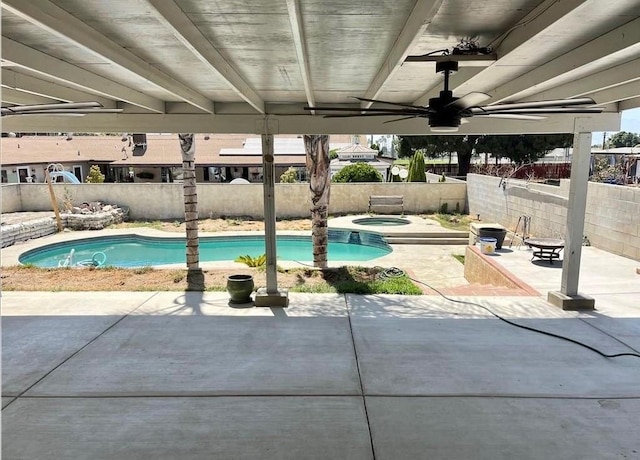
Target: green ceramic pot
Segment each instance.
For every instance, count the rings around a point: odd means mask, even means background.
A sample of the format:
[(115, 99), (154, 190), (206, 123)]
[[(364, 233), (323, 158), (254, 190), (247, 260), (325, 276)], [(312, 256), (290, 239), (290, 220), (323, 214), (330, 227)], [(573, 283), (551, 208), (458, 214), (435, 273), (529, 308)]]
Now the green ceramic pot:
[(247, 303), (251, 302), (251, 295), (254, 289), (254, 283), (252, 275), (231, 275), (227, 277), (227, 290), (230, 296), (230, 303)]

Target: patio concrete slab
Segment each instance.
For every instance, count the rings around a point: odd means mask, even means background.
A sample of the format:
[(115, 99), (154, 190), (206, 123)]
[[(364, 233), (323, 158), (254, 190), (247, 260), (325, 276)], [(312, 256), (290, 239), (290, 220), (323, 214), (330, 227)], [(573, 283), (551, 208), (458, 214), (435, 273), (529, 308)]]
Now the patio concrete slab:
[(588, 459), (631, 459), (640, 457), (640, 427), (637, 423), (637, 415), (640, 410), (640, 400), (610, 399), (525, 399), (503, 398), (406, 398), (366, 397), (367, 408), (377, 460), (414, 459), (538, 460), (545, 459), (579, 460)]
[[(517, 328), (495, 319), (408, 316), (402, 317), (369, 317), (356, 312), (351, 319), (365, 395), (436, 395), (539, 396), (640, 397), (640, 369), (635, 358), (606, 359), (591, 351), (568, 342)], [(599, 331), (578, 318), (523, 319), (513, 320), (519, 324), (567, 336), (608, 353), (628, 352), (633, 351), (612, 337)]]
[(122, 315), (76, 316), (7, 316), (2, 318), (2, 395), (17, 396), (26, 390), (122, 318)]
[(2, 399), (2, 408), (6, 407), (9, 403), (16, 399), (17, 398), (11, 397), (7, 397), (3, 396)]
[(21, 398), (3, 411), (3, 458), (110, 459), (229, 459), (234, 458), (275, 459), (343, 459), (364, 460), (373, 458), (362, 397), (228, 397), (202, 398), (93, 398), (89, 399)]
[(225, 292), (160, 292), (131, 314), (136, 315), (193, 315), (216, 316), (271, 317), (278, 315), (284, 315), (288, 317), (346, 317), (347, 313), (345, 296), (341, 294), (319, 294), (289, 293), (290, 306), (284, 309), (278, 308), (253, 308), (252, 304), (229, 306), (229, 294)]
[[(632, 308), (637, 314), (637, 308), (640, 304), (638, 300), (640, 293), (640, 277), (636, 273), (638, 262), (630, 259), (612, 254), (594, 247), (583, 247), (582, 252), (579, 282), (579, 292), (595, 298), (597, 310), (614, 312), (619, 309), (626, 308)], [(547, 291), (556, 291), (560, 289), (562, 269), (562, 261), (552, 264), (539, 260), (531, 261), (531, 249), (522, 246), (496, 252), (494, 260), (516, 276), (529, 284), (546, 297)]]
[[(206, 395), (353, 395), (361, 393), (348, 317), (295, 317), (289, 315), (288, 309), (278, 309), (272, 316), (229, 316), (139, 315), (127, 317), (29, 391), (28, 396), (106, 396), (166, 395), (183, 396)], [(260, 309), (251, 309), (261, 314)]]
[(499, 297), (447, 296), (448, 298), (437, 296), (368, 295), (367, 296), (347, 294), (346, 299), (351, 317), (402, 318), (493, 318), (488, 309), (506, 318), (572, 318), (585, 316), (579, 312), (565, 311), (552, 306), (541, 297)]
[(31, 292), (10, 291), (2, 293), (2, 316), (77, 316), (126, 315), (142, 305), (158, 293), (151, 292)]

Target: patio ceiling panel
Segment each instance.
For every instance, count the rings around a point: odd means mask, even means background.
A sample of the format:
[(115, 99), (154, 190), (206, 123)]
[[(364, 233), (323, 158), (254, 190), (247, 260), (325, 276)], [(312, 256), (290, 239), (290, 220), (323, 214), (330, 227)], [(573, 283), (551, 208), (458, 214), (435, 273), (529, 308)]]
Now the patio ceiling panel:
[(618, 102), (618, 110), (620, 111), (632, 109), (640, 107), (640, 97), (636, 97), (631, 99), (627, 99), (623, 101)]
[(88, 71), (83, 68), (69, 63), (5, 37), (2, 38), (2, 58), (14, 64), (18, 67), (27, 69), (29, 71), (90, 92), (95, 92), (105, 97), (128, 102), (134, 105), (156, 112), (164, 112), (164, 103), (160, 100), (147, 95), (121, 84), (117, 83), (102, 76)]
[[(283, 101), (288, 101), (292, 91), (296, 94), (304, 91), (304, 85), (298, 65), (288, 10), (284, 1), (276, 2), (262, 0), (250, 2), (215, 2), (205, 3), (192, 1), (180, 2), (180, 6), (193, 23), (217, 51), (221, 59), (228, 63), (241, 80), (247, 81), (245, 86), (261, 95), (263, 91), (268, 91)], [(264, 102), (261, 102), (259, 111), (264, 111)], [(162, 4), (162, 0), (153, 3)]]
[(302, 3), (302, 14), (310, 58), (310, 69), (318, 99), (325, 103), (326, 96), (336, 100), (336, 94), (330, 95), (325, 93), (340, 92), (339, 102), (353, 102), (352, 96), (363, 96), (373, 81), (400, 35), (415, 4), (415, 0), (399, 0), (394, 2), (378, 4), (374, 7), (366, 2), (357, 3), (345, 1), (331, 2), (331, 6), (319, 2)]
[[(402, 64), (409, 53), (426, 29), (442, 5), (442, 0), (418, 0), (406, 21), (404, 26), (373, 80), (363, 96), (368, 99), (373, 99), (377, 98), (386, 82), (390, 80)], [(362, 108), (367, 108), (371, 106), (373, 102), (367, 101), (361, 101)]]
[(599, 91), (593, 93), (587, 94), (588, 97), (592, 97), (599, 105), (640, 97), (640, 80), (636, 80), (615, 86)]
[[(640, 18), (636, 18), (606, 33), (540, 65), (532, 66), (531, 70), (493, 89), (491, 102), (496, 102), (518, 100), (535, 94), (543, 90), (605, 69), (613, 65), (622, 63), (640, 56)], [(619, 16), (620, 20), (629, 18), (625, 16)]]
[(37, 0), (26, 2), (19, 0), (5, 0), (2, 5), (3, 10), (9, 11), (56, 37), (63, 39), (67, 49), (70, 43), (81, 50), (86, 50), (158, 86), (179, 99), (189, 103), (209, 113), (213, 113), (213, 102), (195, 91), (186, 85), (145, 62), (130, 51), (124, 48), (60, 7), (46, 0)]
[(27, 92), (6, 87), (2, 87), (2, 100), (9, 103), (19, 105), (42, 104), (56, 103), (58, 101), (54, 99), (37, 95)]
[[(14, 90), (65, 101), (91, 98), (107, 106), (124, 108), (123, 114), (93, 114), (71, 120), (60, 117), (3, 117), (3, 128), (19, 132), (72, 130), (121, 131), (174, 131), (273, 133), (341, 133), (370, 132), (405, 134), (429, 134), (426, 120), (409, 120), (385, 125), (380, 117), (329, 120), (302, 110), (305, 104), (348, 104), (359, 107), (353, 96), (367, 96), (404, 103), (424, 102), (442, 89), (442, 75), (436, 74), (433, 62), (400, 63), (405, 55), (413, 56), (452, 48), (468, 37), (477, 40), (478, 46), (494, 45), (498, 61), (481, 65), (460, 61), (460, 71), (452, 76), (451, 86), (457, 96), (472, 91), (492, 92), (493, 101), (521, 99), (557, 99), (590, 93), (610, 111), (639, 106), (631, 82), (640, 78), (632, 63), (640, 60), (640, 5), (637, 0), (617, 0), (603, 5), (602, 0), (410, 0), (358, 2), (342, 0), (173, 0), (169, 3), (158, 0), (35, 0), (28, 2), (9, 0), (3, 7), (3, 70), (3, 85)], [(553, 132), (573, 126), (575, 115), (552, 116), (541, 122), (472, 120), (458, 132)], [(619, 116), (588, 114), (596, 131), (619, 124)], [(215, 103), (216, 117), (203, 111), (202, 106), (212, 109)], [(166, 10), (160, 19), (154, 5)]]
[(534, 96), (524, 100), (557, 99), (565, 97), (576, 97), (581, 96), (615, 87), (633, 81), (640, 80), (640, 59), (636, 59), (609, 68), (605, 70), (580, 78), (537, 94)]
[[(476, 40), (479, 46), (485, 46), (497, 39), (503, 32), (517, 23), (526, 21), (529, 16), (523, 18), (526, 14), (531, 12), (539, 2), (535, 0), (503, 1), (479, 0), (481, 1), (464, 1), (448, 2), (444, 4), (434, 19), (433, 23), (426, 33), (419, 41), (411, 54), (420, 55), (445, 49), (450, 50), (460, 43), (461, 38), (471, 37)], [(431, 63), (414, 63), (421, 66), (423, 77), (422, 96), (415, 98), (413, 103), (417, 105), (427, 105), (430, 98), (438, 96), (442, 88), (442, 76), (435, 74), (435, 65)], [(451, 77), (451, 86), (457, 94), (463, 95), (471, 90), (456, 89), (460, 84), (470, 79), (481, 72), (483, 68), (475, 67), (465, 67), (462, 62), (460, 70)], [(403, 67), (409, 68), (407, 63)]]
[[(69, 102), (82, 101), (95, 101), (100, 103), (107, 108), (116, 108), (116, 102), (110, 99), (97, 96), (96, 95), (63, 86), (57, 83), (49, 81), (29, 75), (11, 70), (7, 67), (3, 67), (2, 72), (2, 87), (5, 88), (2, 92), (3, 101), (6, 101), (6, 88), (12, 88), (59, 101)], [(25, 68), (20, 70), (25, 73)]]

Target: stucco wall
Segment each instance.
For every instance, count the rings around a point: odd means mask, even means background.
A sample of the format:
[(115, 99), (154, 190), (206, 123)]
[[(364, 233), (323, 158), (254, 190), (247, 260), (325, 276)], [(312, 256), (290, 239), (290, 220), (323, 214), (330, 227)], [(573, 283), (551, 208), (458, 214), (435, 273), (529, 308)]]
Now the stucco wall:
[(20, 196), (21, 185), (17, 184), (8, 184), (6, 185), (2, 185), (0, 192), (1, 197), (2, 213), (5, 213), (22, 211), (22, 206)]
[[(100, 184), (53, 184), (59, 204), (68, 198), (76, 205), (83, 202), (98, 201), (129, 207), (131, 219), (181, 219), (183, 215), (182, 184), (145, 183), (139, 184), (104, 183)], [(419, 213), (438, 209), (445, 201), (452, 210), (458, 202), (461, 210), (466, 208), (466, 185), (462, 183), (365, 183), (361, 184), (331, 184), (329, 213), (334, 214), (361, 213), (367, 212), (369, 195), (404, 195), (404, 212)], [(263, 217), (263, 184), (198, 184), (199, 213), (202, 218), (213, 216), (244, 216)], [(276, 184), (276, 211), (278, 217), (308, 217), (311, 204), (308, 183)], [(51, 210), (51, 204), (46, 184), (19, 184), (22, 199), (20, 211), (38, 211)]]
[[(569, 185), (569, 180), (562, 180), (559, 186), (536, 184), (527, 185), (524, 181), (509, 179), (505, 188), (500, 185), (500, 178), (470, 174), (467, 179), (469, 213), (473, 215), (479, 214), (482, 221), (499, 223), (514, 231), (520, 216), (525, 215), (531, 216), (531, 234), (540, 237), (563, 237), (565, 233)], [(640, 188), (626, 187), (599, 183), (589, 182), (584, 234), (594, 246), (613, 253), (634, 259), (640, 260)]]

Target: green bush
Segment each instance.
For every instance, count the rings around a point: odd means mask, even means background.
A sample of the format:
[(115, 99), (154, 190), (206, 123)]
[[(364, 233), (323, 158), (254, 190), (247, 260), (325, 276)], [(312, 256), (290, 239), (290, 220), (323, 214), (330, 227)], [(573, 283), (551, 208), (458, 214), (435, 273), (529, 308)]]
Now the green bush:
[(283, 183), (296, 183), (297, 181), (297, 172), (295, 168), (293, 167), (289, 167), (285, 172), (281, 174), (280, 178), (280, 182)]
[(92, 165), (89, 170), (86, 180), (87, 183), (104, 183), (105, 179), (105, 175), (101, 173), (99, 166), (97, 165)]
[(410, 182), (426, 182), (426, 178), (424, 156), (421, 151), (416, 151), (413, 157), (410, 162), (407, 181)]
[(382, 182), (383, 180), (382, 176), (372, 165), (365, 163), (359, 162), (354, 164), (348, 165), (343, 168), (337, 173), (333, 177), (332, 181), (340, 183), (355, 182)]

